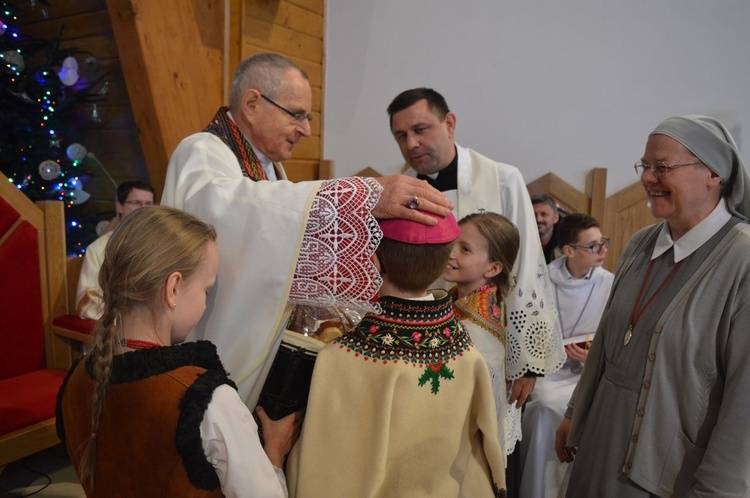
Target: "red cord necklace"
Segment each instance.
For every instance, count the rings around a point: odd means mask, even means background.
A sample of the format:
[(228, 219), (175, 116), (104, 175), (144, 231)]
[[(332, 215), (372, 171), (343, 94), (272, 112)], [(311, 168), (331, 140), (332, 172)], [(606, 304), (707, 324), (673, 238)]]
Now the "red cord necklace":
[(682, 260), (677, 263), (654, 293), (641, 309), (636, 316), (636, 311), (640, 303), (642, 297), (649, 277), (654, 265), (655, 260), (651, 260), (648, 270), (645, 276), (636, 301), (630, 316), (629, 325), (624, 336), (623, 344), (627, 346), (631, 340), (633, 328), (634, 328), (646, 309), (654, 299), (663, 289), (685, 260)]
[(164, 345), (149, 341), (137, 339), (127, 338), (125, 339), (116, 339), (116, 341), (119, 345), (135, 350), (148, 349), (165, 346)]

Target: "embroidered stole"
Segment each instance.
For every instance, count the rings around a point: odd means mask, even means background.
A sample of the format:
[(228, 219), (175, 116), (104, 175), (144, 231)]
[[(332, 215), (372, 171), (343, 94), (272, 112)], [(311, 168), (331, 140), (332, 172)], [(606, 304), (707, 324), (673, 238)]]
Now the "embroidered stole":
[(243, 175), (254, 181), (266, 180), (267, 178), (253, 149), (250, 143), (239, 129), (232, 119), (228, 115), (229, 107), (221, 107), (211, 122), (203, 131), (214, 135), (221, 139), (230, 149), (237, 158), (242, 168)]

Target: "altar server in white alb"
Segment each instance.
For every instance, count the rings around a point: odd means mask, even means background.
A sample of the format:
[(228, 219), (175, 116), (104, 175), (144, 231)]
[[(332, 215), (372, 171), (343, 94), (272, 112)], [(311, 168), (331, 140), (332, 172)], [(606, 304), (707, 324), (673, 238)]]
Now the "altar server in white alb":
[[(473, 213), (488, 211), (502, 214), (518, 228), (521, 236), (520, 250), (512, 271), (512, 278), (515, 284), (506, 297), (506, 377), (514, 382), (508, 399), (511, 404), (517, 401), (517, 407), (509, 414), (511, 431), (507, 435), (508, 451), (512, 451), (521, 434), (520, 409), (533, 389), (536, 375), (554, 372), (565, 362), (547, 269), (540, 242), (534, 213), (528, 192), (520, 171), (511, 165), (499, 163), (455, 143), (456, 117), (449, 109), (444, 97), (430, 88), (416, 88), (400, 93), (388, 107), (391, 131), (408, 166), (406, 174), (423, 179), (445, 194), (456, 205), (454, 213), (457, 220)], [(446, 287), (442, 281), (436, 287)]]
[(554, 290), (556, 306), (558, 310), (565, 348), (568, 359), (560, 370), (537, 380), (536, 386), (526, 406), (523, 418), (523, 432), (525, 436), (521, 444), (523, 467), (521, 494), (524, 498), (557, 498), (567, 464), (559, 462), (555, 450), (555, 431), (562, 420), (569, 400), (581, 373), (593, 335), (599, 325), (615, 275), (602, 268), (611, 239), (602, 236), (597, 220), (586, 214), (574, 213), (563, 218), (555, 228), (558, 241), (564, 255), (549, 264), (549, 274)]
[(371, 309), (369, 302), (382, 282), (370, 259), (381, 235), (375, 219), (398, 216), (434, 225), (434, 219), (417, 210), (407, 208), (407, 203), (420, 204), (420, 209), (447, 216), (453, 204), (427, 184), (402, 175), (376, 179), (360, 178), (289, 183), (280, 161), (289, 159), (298, 140), (310, 136), (312, 93), (306, 73), (289, 59), (276, 54), (258, 54), (243, 61), (235, 72), (229, 107), (222, 107), (204, 131), (187, 137), (178, 145), (169, 162), (162, 203), (188, 211), (216, 228), (222, 265), (204, 317), (195, 328), (192, 338), (212, 340), (246, 404), (254, 407), (279, 343), (290, 308), (288, 302)]

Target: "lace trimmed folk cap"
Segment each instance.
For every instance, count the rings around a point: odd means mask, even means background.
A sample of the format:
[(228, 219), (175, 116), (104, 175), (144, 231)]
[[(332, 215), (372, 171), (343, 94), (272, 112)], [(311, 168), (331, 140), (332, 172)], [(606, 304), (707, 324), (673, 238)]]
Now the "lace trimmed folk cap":
[(650, 135), (661, 134), (671, 137), (679, 142), (721, 178), (721, 182), (724, 186), (723, 196), (727, 202), (728, 209), (735, 215), (746, 220), (750, 219), (750, 175), (743, 162), (734, 139), (724, 125), (714, 118), (701, 115), (687, 115), (668, 118), (658, 125)]
[(460, 230), (452, 213), (445, 217), (441, 217), (431, 213), (425, 212), (423, 213), (438, 219), (438, 224), (434, 226), (428, 226), (417, 222), (399, 218), (378, 220), (383, 236), (389, 239), (414, 245), (437, 244), (442, 244), (451, 242), (460, 236)]

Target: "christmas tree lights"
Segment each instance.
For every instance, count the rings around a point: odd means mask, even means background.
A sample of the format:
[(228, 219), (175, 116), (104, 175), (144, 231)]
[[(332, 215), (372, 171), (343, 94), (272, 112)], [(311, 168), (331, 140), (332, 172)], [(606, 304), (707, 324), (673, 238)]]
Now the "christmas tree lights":
[[(38, 8), (45, 9), (49, 6), (40, 0), (28, 2), (0, 2), (0, 168), (12, 183), (32, 200), (60, 200), (66, 204), (66, 232), (69, 254), (81, 254), (88, 243), (96, 237), (94, 220), (90, 223), (76, 217), (72, 208), (87, 201), (90, 195), (83, 190), (81, 180), (87, 173), (87, 152), (81, 142), (81, 130), (92, 123), (82, 123), (74, 111), (76, 105), (93, 103), (103, 100), (106, 86), (98, 92), (93, 91), (103, 77), (92, 81), (80, 80), (76, 56), (84, 53), (73, 49), (59, 50), (61, 34), (54, 40), (40, 40), (25, 36), (21, 27), (24, 14)], [(86, 62), (96, 61), (90, 55)]]

